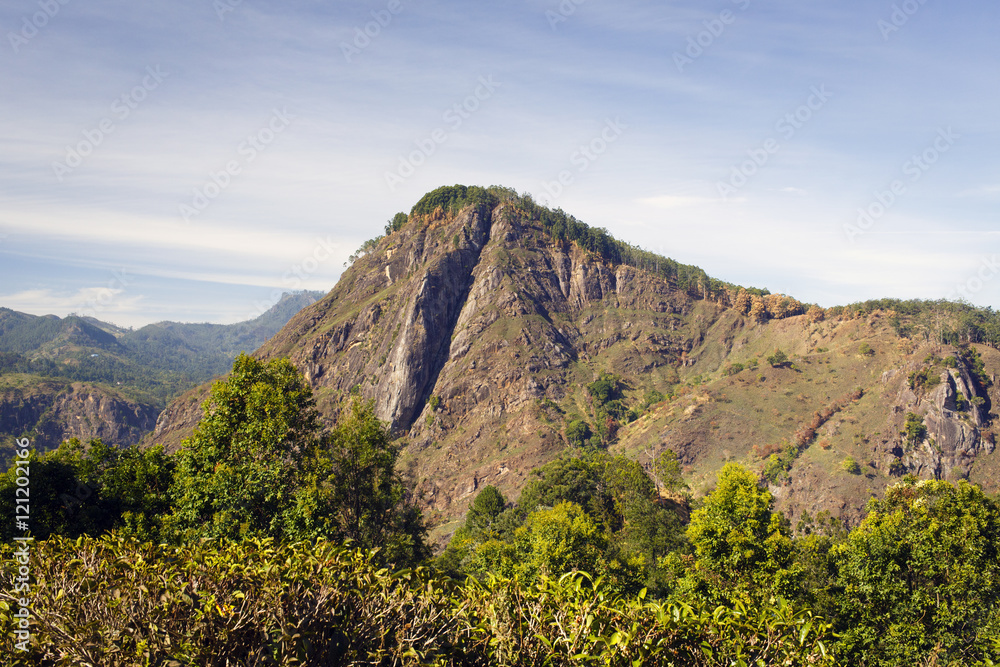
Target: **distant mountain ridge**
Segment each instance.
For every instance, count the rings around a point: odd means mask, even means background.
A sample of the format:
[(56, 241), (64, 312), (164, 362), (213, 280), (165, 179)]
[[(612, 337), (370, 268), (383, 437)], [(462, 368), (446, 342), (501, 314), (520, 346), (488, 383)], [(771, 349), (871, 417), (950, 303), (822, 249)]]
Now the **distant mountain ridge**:
[(169, 401), (191, 387), (229, 371), (238, 352), (254, 350), (279, 330), (295, 313), (324, 295), (320, 292), (285, 293), (277, 304), (255, 319), (231, 325), (161, 322), (133, 331), (91, 318), (35, 316), (0, 307), (0, 458), (16, 437), (29, 437), (39, 450), (54, 447), (68, 437), (103, 438), (112, 445), (132, 445), (154, 428), (157, 416)]

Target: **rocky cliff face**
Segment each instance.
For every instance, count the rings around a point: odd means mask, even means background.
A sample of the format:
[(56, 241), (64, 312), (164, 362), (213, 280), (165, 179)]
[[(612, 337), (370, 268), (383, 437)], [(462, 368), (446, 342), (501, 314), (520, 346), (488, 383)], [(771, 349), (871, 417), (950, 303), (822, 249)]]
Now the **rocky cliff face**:
[[(977, 456), (994, 452), (994, 442), (982, 434), (990, 405), (989, 393), (972, 376), (964, 363), (959, 362), (956, 368), (937, 369), (937, 384), (929, 391), (909, 386), (905, 372), (887, 372), (883, 377), (884, 382), (893, 382), (897, 398), (892, 407), (886, 431), (891, 437), (883, 441), (886, 451), (882, 461), (887, 471), (895, 459), (901, 461), (907, 471), (923, 477), (944, 478), (968, 477)], [(906, 417), (910, 414), (915, 415), (923, 426), (923, 437), (909, 438), (906, 432)], [(921, 363), (912, 363), (903, 370), (919, 371)]]
[(155, 424), (157, 411), (154, 407), (131, 401), (108, 390), (89, 384), (46, 380), (17, 386), (0, 387), (0, 422), (4, 441), (27, 436), (35, 448), (42, 450), (55, 448), (64, 440), (75, 437), (83, 441), (99, 437), (107, 443), (122, 446), (136, 444)]

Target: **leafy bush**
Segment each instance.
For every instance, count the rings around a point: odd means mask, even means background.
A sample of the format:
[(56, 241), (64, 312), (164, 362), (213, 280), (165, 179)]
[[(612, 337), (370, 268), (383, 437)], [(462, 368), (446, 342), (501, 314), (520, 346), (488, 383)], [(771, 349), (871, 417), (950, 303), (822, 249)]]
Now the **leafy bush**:
[(856, 460), (852, 456), (847, 456), (842, 463), (842, 467), (844, 471), (852, 475), (858, 475), (862, 472), (860, 466)]
[(905, 437), (905, 441), (910, 447), (925, 441), (927, 430), (922, 418), (914, 413), (910, 412), (906, 414), (902, 433)]
[(939, 373), (935, 373), (933, 367), (926, 367), (917, 371), (911, 372), (908, 377), (908, 385), (912, 390), (924, 393), (929, 391), (941, 383), (941, 378)]
[(729, 364), (724, 368), (723, 374), (727, 376), (732, 376), (738, 374), (744, 370), (744, 365), (738, 362)]
[(772, 483), (777, 483), (787, 478), (787, 473), (790, 466), (776, 453), (769, 455), (762, 472), (763, 477)]
[(900, 458), (895, 458), (890, 462), (888, 470), (890, 475), (895, 476), (902, 476), (906, 471), (906, 467)]
[(569, 422), (565, 429), (565, 435), (570, 444), (581, 448), (587, 445), (592, 435), (591, 427), (584, 421), (580, 419), (576, 419)]
[(665, 400), (666, 396), (661, 392), (655, 389), (653, 389), (646, 392), (644, 396), (642, 405), (641, 406), (641, 411), (645, 411), (652, 406)]
[(388, 236), (394, 232), (399, 230), (408, 220), (408, 215), (404, 212), (399, 212), (392, 217), (387, 223), (385, 227), (385, 236)]
[[(46, 539), (54, 534), (75, 537), (82, 535), (97, 536), (106, 531), (119, 530), (142, 539), (161, 540), (160, 517), (169, 511), (171, 501), (169, 493), (176, 462), (159, 446), (144, 450), (137, 446), (121, 449), (104, 444), (100, 439), (91, 440), (87, 448), (76, 438), (61, 443), (59, 448), (41, 455), (34, 451), (30, 452), (31, 490), (31, 522), (33, 534), (37, 539)], [(9, 517), (15, 517), (17, 468), (13, 465), (0, 478), (0, 512)], [(10, 542), (15, 534), (12, 520), (0, 526), (1, 541)]]
[(716, 487), (693, 513), (686, 533), (695, 549), (699, 572), (713, 572), (719, 579), (717, 584), (724, 599), (749, 601), (765, 599), (772, 595), (787, 595), (791, 592), (788, 579), (792, 544), (781, 513), (773, 512), (773, 495), (759, 487), (757, 476), (736, 463), (727, 463), (719, 473)]
[(767, 363), (773, 367), (782, 367), (788, 364), (788, 357), (782, 350), (776, 349), (774, 353), (766, 358)]

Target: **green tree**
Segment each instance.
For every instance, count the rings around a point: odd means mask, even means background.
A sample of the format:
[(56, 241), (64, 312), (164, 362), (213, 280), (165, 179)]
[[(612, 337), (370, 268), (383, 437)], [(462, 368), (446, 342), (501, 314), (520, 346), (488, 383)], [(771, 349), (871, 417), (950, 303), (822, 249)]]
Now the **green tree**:
[(701, 507), (692, 512), (687, 534), (695, 550), (698, 568), (703, 572), (719, 577), (721, 590), (727, 597), (741, 599), (757, 599), (766, 594), (775, 593), (788, 596), (795, 592), (795, 572), (790, 569), (792, 544), (782, 514), (773, 511), (773, 498), (769, 492), (759, 487), (756, 475), (736, 463), (727, 463), (719, 473), (716, 489), (705, 498)]
[(408, 215), (404, 212), (399, 212), (387, 221), (384, 231), (386, 236), (388, 236), (394, 232), (399, 230), (408, 220)]
[(655, 485), (638, 463), (621, 456), (612, 457), (603, 452), (594, 452), (581, 457), (564, 457), (551, 462), (532, 472), (533, 479), (524, 487), (518, 503), (519, 508), (527, 514), (541, 507), (551, 507), (561, 502), (568, 501), (580, 505), (602, 526), (613, 532), (619, 530), (624, 520), (624, 509), (635, 499), (652, 497), (655, 493)]
[(587, 445), (592, 435), (592, 431), (587, 423), (579, 418), (570, 422), (566, 427), (565, 431), (566, 437), (570, 444), (581, 448)]
[(611, 588), (623, 593), (634, 594), (642, 584), (641, 563), (638, 559), (609, 556), (609, 543), (606, 534), (582, 507), (573, 502), (562, 502), (552, 507), (531, 513), (523, 525), (517, 529), (510, 541), (491, 539), (481, 544), (471, 558), (471, 569), (478, 574), (492, 573), (518, 578), (527, 585), (539, 576), (556, 577), (574, 570), (581, 570), (594, 575), (603, 575)]
[(503, 539), (511, 530), (497, 531), (492, 528), (505, 509), (506, 501), (500, 491), (492, 485), (488, 485), (479, 492), (467, 512), (464, 525), (455, 532), (442, 554), (435, 560), (435, 566), (448, 575), (457, 578), (463, 573), (464, 563), (468, 556), (481, 542), (491, 539)]
[(529, 579), (538, 574), (557, 576), (576, 568), (594, 574), (607, 546), (606, 538), (597, 523), (577, 504), (570, 502), (562, 502), (553, 507), (532, 513), (515, 535), (514, 546), (518, 557), (517, 572)]
[(911, 412), (905, 415), (904, 427), (901, 435), (905, 436), (907, 444), (911, 447), (920, 443), (926, 438), (927, 430), (923, 422), (923, 418)]
[(788, 355), (779, 349), (776, 349), (774, 353), (766, 358), (767, 363), (773, 367), (782, 367), (788, 364)]
[(310, 388), (288, 359), (276, 359), (265, 363), (242, 353), (235, 361), (231, 377), (213, 385), (210, 397), (203, 405), (204, 416), (191, 438), (185, 440), (179, 453), (177, 474), (171, 492), (174, 499), (173, 511), (165, 523), (182, 539), (205, 537), (282, 537), (296, 507), (295, 496), (319, 447), (321, 427)]
[(667, 491), (673, 493), (678, 493), (685, 490), (689, 487), (683, 478), (679, 457), (672, 449), (665, 449), (655, 460), (653, 464), (653, 471), (657, 484), (661, 486)]
[(374, 412), (374, 402), (354, 398), (341, 412), (339, 420), (317, 456), (307, 479), (296, 495), (297, 512), (290, 518), (296, 533), (304, 537), (325, 536), (351, 541), (355, 546), (380, 550), (379, 561), (397, 564), (412, 564), (430, 556), (424, 540), (425, 532), (421, 512), (411, 500), (404, 483), (395, 470), (400, 449), (391, 441), (388, 425), (378, 419)]
[(844, 471), (852, 475), (858, 475), (862, 472), (860, 466), (856, 460), (850, 456), (846, 456), (842, 463), (842, 467)]
[(898, 484), (887, 489), (884, 500), (871, 502), (867, 517), (834, 551), (839, 566), (842, 640), (838, 652), (843, 663), (882, 667), (911, 664), (932, 664), (977, 664), (990, 654), (990, 637), (1000, 641), (1000, 506), (980, 489), (961, 480), (957, 486), (943, 480)]
[[(687, 514), (686, 500), (679, 502), (661, 501), (657, 496), (655, 485), (640, 464), (624, 457), (595, 452), (582, 457), (570, 457), (551, 462), (533, 473), (537, 479), (531, 481), (522, 492), (518, 507), (525, 512), (543, 511), (564, 502), (570, 502), (584, 509), (605, 536), (603, 544), (603, 560), (610, 569), (608, 574), (622, 590), (630, 590), (644, 576), (651, 588), (658, 592), (663, 588), (663, 573), (659, 566), (659, 559), (674, 549), (687, 548), (681, 518)], [(494, 544), (486, 547), (503, 556), (505, 547)]]
[[(107, 445), (100, 439), (91, 440), (86, 447), (77, 438), (64, 442), (55, 450), (40, 455), (33, 450), (30, 455), (31, 525), (34, 536), (41, 540), (58, 534), (73, 538), (83, 535), (97, 536), (111, 530), (125, 532), (144, 541), (160, 541), (160, 517), (169, 511), (169, 488), (173, 473), (173, 463), (160, 446), (144, 450), (136, 446), (120, 449)], [(14, 517), (17, 470), (14, 466), (0, 477), (0, 506), (7, 516)], [(0, 532), (8, 540), (12, 535), (13, 523), (8, 523)]]
[(492, 524), (505, 508), (506, 501), (501, 492), (494, 486), (488, 485), (479, 492), (473, 502), (466, 516), (465, 527), (475, 534), (483, 534), (488, 532)]

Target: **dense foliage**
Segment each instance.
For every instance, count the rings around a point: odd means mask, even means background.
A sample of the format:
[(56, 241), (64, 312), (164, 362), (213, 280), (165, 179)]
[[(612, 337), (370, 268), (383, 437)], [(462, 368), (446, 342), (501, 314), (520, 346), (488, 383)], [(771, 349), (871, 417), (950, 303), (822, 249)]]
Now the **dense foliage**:
[(888, 313), (889, 323), (899, 336), (939, 342), (943, 344), (960, 345), (966, 343), (978, 343), (990, 345), (995, 348), (1000, 347), (1000, 313), (989, 307), (977, 307), (963, 301), (933, 300), (903, 300), (886, 298), (861, 302), (827, 309), (827, 314), (852, 317), (867, 316), (879, 311)]
[(736, 464), (726, 464), (713, 491), (697, 504), (684, 495), (676, 455), (667, 452), (655, 461), (656, 485), (636, 463), (593, 451), (582, 456), (562, 458), (537, 470), (516, 507), (506, 502), (496, 489), (487, 486), (475, 500), (465, 524), (436, 563), (453, 576), (465, 573), (482, 582), (499, 573), (530, 587), (542, 579), (573, 571), (598, 572), (604, 588), (628, 599), (642, 589), (650, 597), (667, 604), (697, 603), (716, 610), (761, 609), (777, 604), (820, 619), (836, 632), (824, 643), (839, 664), (886, 667), (900, 664), (993, 665), (1000, 657), (1000, 505), (968, 483), (906, 481), (888, 490), (885, 500), (872, 503), (867, 519), (850, 534), (828, 516), (802, 518), (795, 534), (756, 475)]
[[(866, 521), (849, 533), (829, 518), (804, 516), (795, 535), (756, 476), (735, 463), (723, 467), (714, 490), (697, 503), (684, 493), (677, 456), (665, 453), (655, 461), (656, 482), (635, 462), (598, 451), (564, 457), (539, 469), (514, 506), (494, 486), (483, 487), (471, 505), (465, 525), (433, 565), (401, 570), (423, 558), (419, 514), (409, 513), (392, 469), (396, 459), (369, 405), (354, 403), (331, 434), (315, 431), (310, 396), (286, 361), (264, 364), (244, 357), (206, 405), (206, 418), (187, 448), (215, 458), (212, 468), (234, 467), (209, 503), (193, 502), (199, 520), (174, 524), (190, 500), (186, 478), (201, 469), (157, 451), (115, 450), (95, 441), (86, 451), (76, 442), (32, 460), (33, 525), (46, 529), (31, 553), (34, 588), (31, 653), (12, 652), (14, 664), (319, 664), (506, 665), (663, 664), (686, 665), (996, 665), (1000, 658), (1000, 506), (971, 484), (906, 480), (872, 503)], [(16, 564), (8, 535), (2, 547), (0, 631), (10, 638), (18, 601), (12, 592)], [(296, 499), (288, 504), (291, 520), (276, 524), (253, 510), (270, 497), (259, 488), (229, 497), (241, 485), (269, 486)], [(313, 455), (292, 489), (254, 466), (235, 471), (238, 462), (283, 464), (284, 459)], [(13, 504), (13, 477), (9, 472), (0, 485), (0, 503)], [(76, 489), (77, 497), (59, 497), (57, 488)]]
[(957, 485), (942, 481), (925, 481), (888, 488), (884, 500), (872, 502), (867, 519), (833, 550), (843, 593), (839, 597), (842, 632), (839, 651), (850, 664), (888, 667), (908, 663), (914, 655), (932, 655), (940, 660), (969, 664), (1000, 648), (1000, 517), (996, 502), (986, 497), (981, 490), (961, 480)]
[[(828, 647), (833, 638), (829, 624), (780, 600), (755, 607), (713, 608), (696, 599), (684, 603), (649, 601), (642, 595), (622, 597), (601, 580), (580, 572), (555, 577), (541, 576), (530, 585), (509, 577), (492, 575), (461, 584), (422, 567), (394, 572), (378, 568), (371, 554), (322, 541), (280, 545), (269, 540), (205, 541), (179, 546), (144, 544), (113, 535), (100, 538), (54, 538), (38, 544), (31, 558), (37, 592), (28, 653), (5, 646), (6, 663), (13, 667), (64, 664), (112, 667), (139, 665), (423, 665), (504, 666), (661, 664), (682, 667), (719, 667), (733, 665), (833, 665)], [(16, 623), (17, 598), (10, 593), (15, 573), (10, 545), (0, 545), (0, 633), (9, 638)]]
[(440, 187), (424, 195), (412, 208), (410, 214), (412, 216), (433, 214), (438, 208), (449, 214), (467, 206), (484, 207), (491, 208), (497, 205), (500, 199), (495, 192), (496, 188), (485, 188), (478, 186), (453, 185)]
[[(77, 439), (63, 442), (58, 449), (42, 454), (32, 451), (30, 457), (31, 525), (34, 536), (41, 541), (57, 534), (73, 538), (83, 535), (98, 535), (109, 530), (122, 530), (142, 539), (159, 539), (158, 519), (170, 508), (169, 488), (174, 474), (175, 461), (159, 447), (143, 450), (135, 446), (124, 449), (108, 446), (99, 439), (91, 441), (86, 449)], [(14, 517), (18, 471), (12, 466), (0, 479), (0, 511), (4, 517)], [(5, 521), (0, 527), (0, 539), (8, 544), (15, 534), (13, 521)]]

